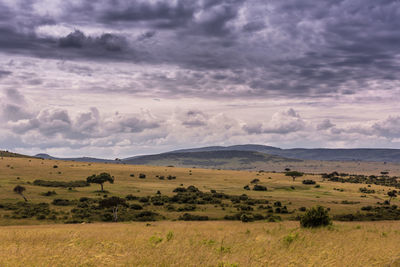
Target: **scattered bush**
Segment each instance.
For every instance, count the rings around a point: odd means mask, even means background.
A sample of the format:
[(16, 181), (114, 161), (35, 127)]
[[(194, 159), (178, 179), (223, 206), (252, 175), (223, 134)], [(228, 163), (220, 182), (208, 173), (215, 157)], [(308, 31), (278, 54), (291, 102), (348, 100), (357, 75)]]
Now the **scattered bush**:
[(139, 176), (140, 179), (145, 179), (146, 177), (146, 175), (142, 173), (140, 173)]
[(313, 180), (307, 179), (305, 180), (303, 180), (302, 183), (306, 185), (312, 185), (317, 183)]

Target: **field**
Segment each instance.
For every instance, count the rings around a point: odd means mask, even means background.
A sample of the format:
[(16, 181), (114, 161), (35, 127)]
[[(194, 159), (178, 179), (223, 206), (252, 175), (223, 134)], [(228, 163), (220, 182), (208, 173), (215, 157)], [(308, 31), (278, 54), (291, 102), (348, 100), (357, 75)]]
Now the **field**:
[[(124, 197), (130, 194), (138, 197), (155, 196), (158, 190), (164, 196), (172, 196), (176, 194), (172, 191), (178, 187), (187, 187), (191, 185), (206, 193), (212, 190), (234, 196), (245, 194), (250, 198), (268, 201), (271, 205), (278, 201), (291, 212), (278, 215), (284, 219), (292, 219), (301, 214), (299, 208), (304, 207), (308, 208), (318, 204), (330, 208), (332, 215), (339, 214), (354, 213), (364, 206), (373, 205), (388, 199), (386, 193), (391, 187), (376, 185), (369, 185), (371, 190), (375, 190), (375, 194), (362, 194), (358, 189), (366, 185), (324, 181), (319, 174), (310, 174), (299, 178), (295, 181), (281, 173), (271, 173), (252, 171), (238, 171), (142, 166), (123, 165), (119, 164), (89, 163), (5, 157), (0, 161), (0, 203), (15, 203), (22, 200), (21, 196), (14, 193), (13, 188), (17, 185), (23, 185), (26, 189), (25, 195), (31, 203), (50, 203), (55, 199), (77, 200), (82, 197), (99, 198), (105, 195)], [(39, 179), (53, 181), (64, 181), (85, 180), (87, 176), (102, 172), (110, 172), (115, 178), (114, 184), (104, 184), (107, 193), (99, 192), (100, 187), (95, 184), (87, 187), (63, 188), (36, 186), (32, 184), (34, 180)], [(210, 204), (200, 205), (191, 213), (201, 215), (206, 215), (213, 219), (223, 219), (225, 215), (231, 215), (237, 213), (238, 207), (232, 206), (230, 201), (223, 201), (226, 207)], [(62, 223), (62, 220), (51, 221), (46, 219), (38, 220), (34, 218), (21, 218), (17, 220), (3, 215), (11, 214), (10, 210), (0, 209), (0, 224), (5, 225), (15, 224)], [(169, 220), (178, 219), (182, 212), (171, 210), (166, 210), (165, 205), (159, 206), (145, 204), (147, 208), (164, 216)], [(255, 179), (259, 179), (259, 184), (267, 187), (268, 191), (243, 190), (244, 185), (254, 186), (249, 182)], [(54, 210), (67, 212), (72, 207), (64, 206), (53, 206)], [(319, 186), (301, 184), (304, 179), (314, 180)], [(169, 175), (177, 177), (173, 180), (161, 180), (156, 177)], [(49, 191), (56, 191), (56, 196), (43, 196), (42, 194)], [(142, 173), (147, 175), (144, 180), (137, 177)], [(392, 199), (393, 204), (399, 203), (397, 199)], [(176, 208), (183, 207), (183, 204), (176, 204)]]
[(7, 266), (400, 266), (400, 224), (393, 222), (335, 223), (334, 227), (318, 229), (300, 229), (297, 222), (270, 223), (258, 222), (248, 224), (237, 222), (165, 222), (145, 223), (135, 223), (35, 226), (9, 226), (0, 228), (0, 266)]
[[(358, 221), (352, 222), (334, 221), (333, 226), (315, 229), (300, 228), (298, 219), (310, 206), (321, 205), (330, 209), (329, 214), (337, 218), (343, 215), (368, 214), (363, 208), (369, 206), (386, 212), (397, 211), (398, 199), (393, 197), (389, 206), (382, 203), (388, 199), (387, 192), (395, 187), (389, 186), (332, 181), (324, 178), (319, 174), (308, 174), (295, 180), (280, 173), (253, 171), (235, 171), (169, 167), (139, 166), (116, 164), (94, 163), (3, 157), (0, 161), (0, 246), (0, 266), (212, 266), (400, 266), (400, 225), (395, 221), (384, 221), (385, 217), (380, 213), (359, 219), (380, 221)], [(121, 207), (119, 220), (124, 222), (112, 223), (110, 217), (94, 217), (71, 221), (83, 198), (99, 201), (112, 196), (125, 198), (129, 206), (139, 206), (158, 215), (142, 222), (135, 222), (123, 216), (129, 213), (135, 214), (141, 212)], [(226, 197), (213, 204), (207, 202), (190, 205), (181, 202), (156, 204), (152, 201), (153, 197), (165, 197), (170, 201), (180, 194), (172, 191), (176, 188), (194, 186), (200, 191), (192, 194), (222, 195)], [(107, 171), (116, 178), (113, 184), (105, 183), (104, 188), (108, 192), (100, 192), (97, 184), (81, 187), (49, 187), (34, 185), (35, 179), (64, 182), (82, 180), (91, 175)], [(44, 202), (49, 212), (41, 216), (25, 214), (27, 207)], [(242, 223), (239, 218), (232, 219), (237, 213), (245, 213), (257, 218), (257, 214), (263, 215), (254, 222)], [(206, 217), (208, 221), (181, 221), (184, 213)], [(26, 205), (21, 196), (13, 192), (13, 188), (18, 185), (25, 187), (24, 196), (29, 200)], [(267, 187), (267, 191), (244, 190), (247, 184), (252, 190), (254, 178), (259, 180), (256, 184)], [(56, 199), (66, 200), (73, 204), (61, 205), (53, 204)], [(303, 184), (302, 180), (314, 180), (315, 184)], [(369, 193), (360, 193), (360, 187), (373, 191)], [(149, 195), (150, 202), (140, 202)], [(54, 190), (55, 195), (43, 194)], [(145, 178), (139, 178), (139, 174), (146, 174)], [(192, 207), (191, 211), (185, 210), (188, 206)], [(128, 194), (136, 197), (127, 199)], [(167, 180), (168, 176), (177, 178)], [(245, 198), (238, 200), (245, 193)]]

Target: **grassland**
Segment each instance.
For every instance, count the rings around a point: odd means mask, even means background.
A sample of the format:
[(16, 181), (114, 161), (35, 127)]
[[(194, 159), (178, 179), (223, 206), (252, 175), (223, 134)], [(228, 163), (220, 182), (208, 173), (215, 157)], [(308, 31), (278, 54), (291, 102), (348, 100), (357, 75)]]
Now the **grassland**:
[[(25, 195), (33, 203), (49, 203), (56, 198), (76, 200), (82, 197), (103, 197), (103, 193), (98, 192), (100, 186), (80, 187), (70, 190), (63, 188), (52, 188), (36, 186), (31, 183), (36, 179), (56, 181), (64, 181), (85, 180), (87, 176), (102, 172), (110, 172), (115, 178), (115, 184), (105, 184), (105, 189), (109, 191), (106, 196), (115, 196), (124, 197), (129, 194), (137, 196), (154, 196), (158, 190), (163, 195), (170, 196), (174, 195), (173, 191), (176, 187), (193, 185), (205, 192), (212, 190), (232, 195), (238, 195), (247, 194), (250, 198), (267, 200), (271, 203), (279, 201), (288, 208), (290, 214), (279, 214), (284, 219), (292, 219), (301, 214), (299, 207), (310, 207), (318, 204), (330, 208), (331, 215), (358, 212), (362, 206), (374, 205), (387, 199), (386, 192), (391, 188), (383, 186), (373, 185), (369, 188), (375, 190), (374, 194), (361, 194), (358, 189), (364, 185), (323, 181), (320, 175), (309, 174), (293, 182), (290, 177), (286, 177), (283, 173), (270, 173), (251, 171), (238, 171), (142, 166), (137, 166), (116, 164), (90, 163), (4, 157), (0, 162), (0, 203), (15, 203), (23, 199), (12, 191), (16, 185), (22, 185), (27, 189)], [(223, 219), (225, 215), (236, 214), (238, 209), (230, 205), (224, 208), (214, 205), (203, 205), (192, 213), (200, 215), (206, 215), (213, 219)], [(50, 223), (52, 222), (47, 220), (38, 220), (29, 218), (16, 220), (3, 217), (11, 211), (0, 210), (0, 225)], [(182, 213), (174, 211), (167, 211), (164, 206), (149, 206), (147, 207), (171, 220), (177, 219)], [(250, 181), (256, 178), (260, 180), (260, 184), (267, 187), (268, 191), (249, 191), (242, 189), (246, 185), (251, 185)], [(302, 179), (314, 179), (320, 187), (301, 184)], [(155, 176), (167, 176), (169, 175), (177, 176), (175, 180), (161, 180)], [(56, 191), (57, 195), (53, 196), (43, 196), (42, 193), (50, 190)], [(67, 210), (71, 207), (58, 207), (51, 207), (57, 210)], [(146, 179), (138, 179), (140, 173), (146, 174)], [(395, 199), (391, 202), (396, 205), (399, 201)]]
[[(387, 192), (392, 188), (387, 186), (332, 182), (322, 178), (320, 174), (308, 174), (294, 181), (282, 173), (272, 173), (253, 171), (214, 170), (206, 169), (123, 165), (119, 164), (90, 163), (22, 158), (3, 157), (0, 161), (0, 205), (24, 201), (13, 189), (17, 185), (24, 185), (29, 203), (49, 203), (52, 210), (67, 212), (71, 206), (55, 206), (51, 203), (56, 198), (76, 200), (82, 197), (99, 198), (114, 196), (124, 197), (129, 194), (140, 197), (156, 195), (157, 190), (164, 196), (173, 196), (175, 188), (193, 185), (203, 192), (213, 191), (238, 196), (244, 194), (255, 200), (268, 200), (270, 204), (279, 201), (288, 208), (288, 213), (279, 215), (284, 221), (273, 222), (261, 221), (246, 223), (223, 220), (225, 215), (238, 213), (237, 207), (227, 200), (224, 205), (198, 205), (192, 214), (208, 216), (212, 221), (196, 222), (176, 221), (183, 212), (166, 210), (166, 206), (144, 205), (145, 209), (164, 215), (165, 220), (152, 222), (136, 222), (64, 224), (64, 219), (12, 218), (12, 211), (0, 208), (0, 266), (400, 266), (400, 224), (395, 221), (363, 222), (334, 222), (333, 226), (317, 229), (301, 229), (295, 218), (303, 213), (300, 208), (321, 205), (330, 209), (330, 215), (355, 214), (364, 206), (373, 206), (388, 199)], [(65, 181), (85, 180), (88, 175), (107, 171), (115, 177), (115, 184), (105, 184), (106, 193), (98, 192), (99, 186), (69, 188), (52, 188), (32, 185), (34, 180)], [(259, 184), (267, 187), (268, 191), (256, 191), (243, 189), (254, 179), (260, 179)], [(360, 186), (376, 191), (372, 194), (364, 194), (359, 191)], [(312, 179), (320, 186), (302, 184), (303, 179)], [(57, 194), (53, 196), (45, 196), (41, 193), (54, 190)], [(159, 176), (177, 176), (172, 180), (160, 180)], [(399, 205), (399, 201), (396, 197), (391, 204)], [(140, 173), (146, 174), (145, 180), (138, 177)], [(256, 204), (254, 212), (265, 212), (257, 209)]]
[(141, 223), (94, 224), (77, 225), (11, 226), (0, 228), (0, 266), (7, 266), (400, 266), (400, 224), (393, 222), (335, 223), (334, 227), (318, 229), (300, 229), (297, 222), (269, 223), (259, 222), (248, 224), (237, 222), (172, 222), (164, 221), (149, 224)]

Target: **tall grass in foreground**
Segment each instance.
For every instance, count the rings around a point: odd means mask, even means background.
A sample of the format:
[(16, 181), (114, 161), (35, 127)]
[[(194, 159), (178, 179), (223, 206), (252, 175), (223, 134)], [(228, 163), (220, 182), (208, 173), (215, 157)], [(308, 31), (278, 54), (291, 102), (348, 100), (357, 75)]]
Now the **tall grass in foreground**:
[(0, 228), (0, 266), (400, 266), (400, 223), (394, 222), (335, 223), (333, 227), (309, 229), (300, 228), (298, 222), (269, 223), (211, 222), (165, 222), (154, 222), (149, 225), (145, 223), (67, 225), (13, 226)]

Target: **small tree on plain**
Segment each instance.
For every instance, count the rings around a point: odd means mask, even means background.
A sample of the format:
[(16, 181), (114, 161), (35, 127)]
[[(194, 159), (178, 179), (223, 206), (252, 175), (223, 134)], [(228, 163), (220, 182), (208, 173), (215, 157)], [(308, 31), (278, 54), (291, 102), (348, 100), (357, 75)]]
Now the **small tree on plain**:
[(397, 192), (396, 190), (392, 190), (388, 192), (387, 193), (388, 197), (389, 195), (389, 202), (388, 200), (389, 204), (390, 206), (390, 203), (392, 199), (392, 198), (397, 197)]
[(305, 174), (304, 173), (296, 171), (289, 171), (287, 172), (286, 172), (285, 176), (293, 177), (292, 178), (294, 182), (297, 177), (301, 177)]
[(21, 195), (26, 202), (28, 201), (26, 197), (23, 194), (24, 191), (26, 191), (26, 188), (22, 186), (18, 185), (15, 187), (14, 187), (13, 191), (17, 194)]
[(108, 173), (100, 173), (99, 175), (95, 175), (95, 174), (91, 176), (87, 177), (87, 182), (89, 183), (93, 183), (100, 184), (101, 188), (101, 191), (104, 191), (103, 186), (104, 183), (107, 182), (111, 183), (112, 185), (114, 182), (114, 177), (112, 176)]

